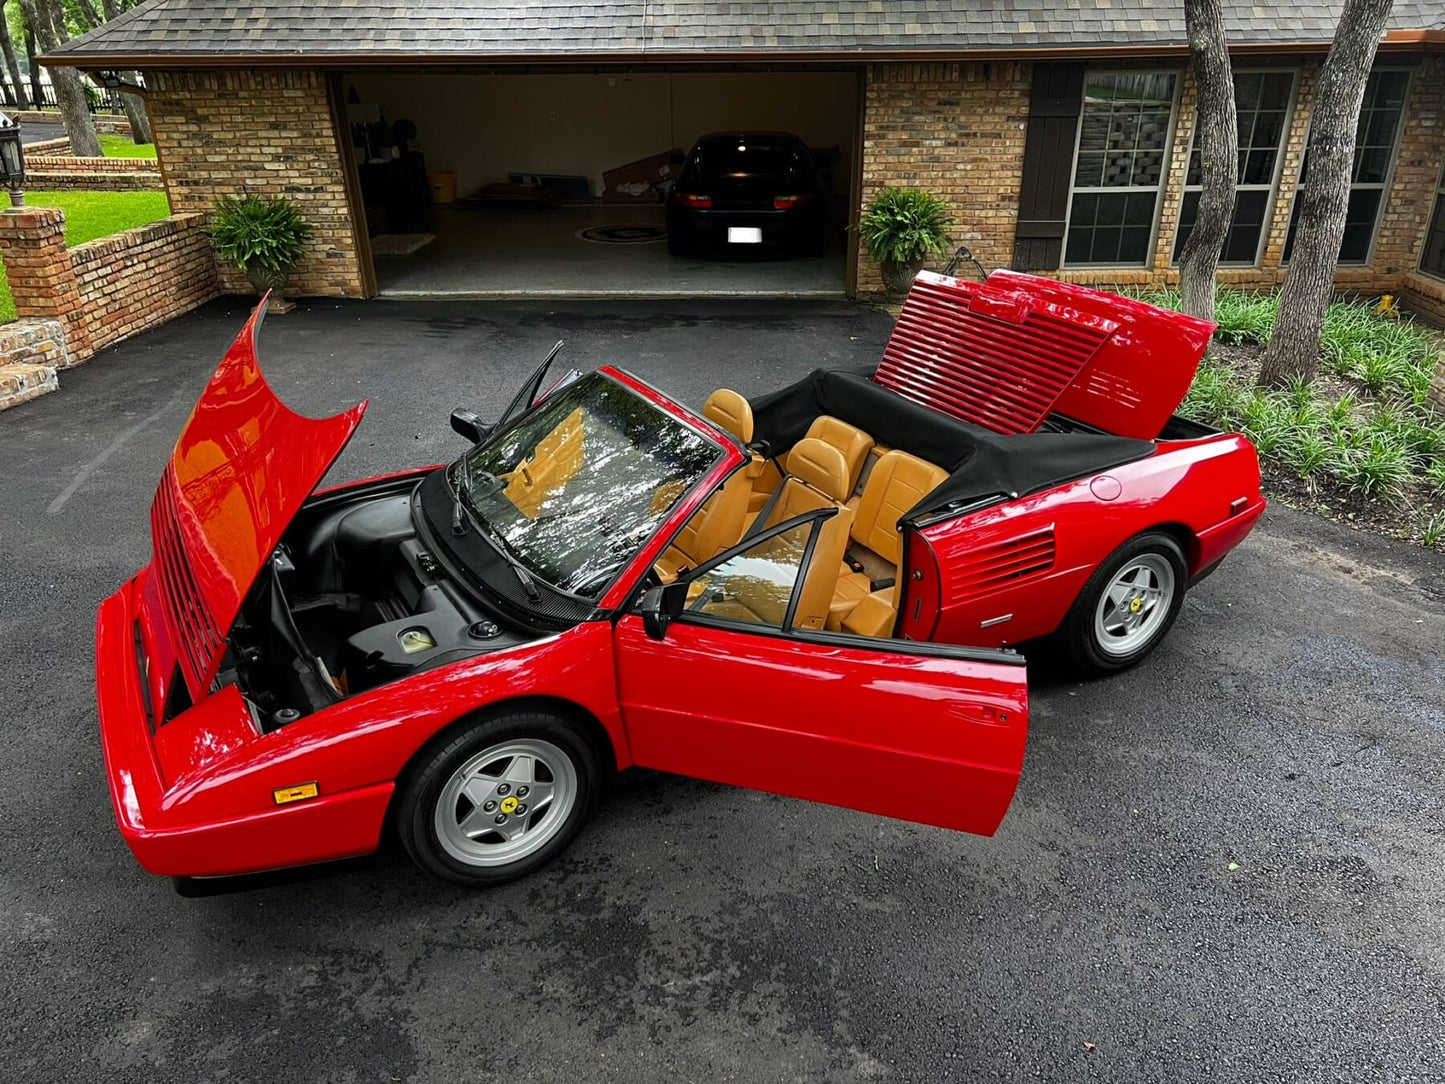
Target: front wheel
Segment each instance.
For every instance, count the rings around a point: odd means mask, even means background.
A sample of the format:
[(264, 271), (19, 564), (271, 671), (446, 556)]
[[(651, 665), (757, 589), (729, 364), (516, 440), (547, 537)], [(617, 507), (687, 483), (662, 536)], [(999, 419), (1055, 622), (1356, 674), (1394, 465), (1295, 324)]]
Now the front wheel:
[(423, 758), (412, 768), (402, 786), (396, 822), (404, 849), (423, 871), (465, 886), (499, 885), (528, 875), (558, 855), (575, 838), (592, 809), (602, 781), (600, 758), (590, 742), (568, 721), (546, 713), (526, 711), (472, 723)]
[(1182, 549), (1171, 536), (1157, 531), (1137, 536), (1124, 544), (1094, 573), (1075, 602), (1059, 631), (1064, 650), (1075, 663), (1093, 672), (1106, 673), (1122, 670), (1140, 661), (1161, 642), (1178, 615), (1184, 596), (1187, 570)]

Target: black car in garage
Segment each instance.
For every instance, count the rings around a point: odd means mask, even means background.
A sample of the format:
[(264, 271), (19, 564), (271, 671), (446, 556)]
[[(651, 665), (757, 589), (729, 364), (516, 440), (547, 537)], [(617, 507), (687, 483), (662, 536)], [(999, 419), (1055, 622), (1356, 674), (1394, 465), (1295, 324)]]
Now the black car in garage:
[(787, 133), (734, 131), (707, 134), (698, 140), (686, 157), (666, 202), (669, 253), (676, 256), (712, 253), (738, 257), (762, 253), (818, 256), (824, 252), (826, 224), (825, 191), (807, 145), (798, 137)]

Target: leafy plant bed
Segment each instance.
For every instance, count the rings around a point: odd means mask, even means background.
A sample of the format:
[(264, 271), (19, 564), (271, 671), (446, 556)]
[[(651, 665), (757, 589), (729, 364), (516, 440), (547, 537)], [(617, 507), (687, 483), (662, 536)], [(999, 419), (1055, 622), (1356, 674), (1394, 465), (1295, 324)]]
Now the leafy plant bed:
[[(1445, 548), (1445, 418), (1431, 410), (1427, 397), (1441, 347), (1436, 335), (1408, 318), (1392, 319), (1376, 314), (1369, 303), (1340, 301), (1330, 307), (1322, 343), (1320, 376), (1311, 384), (1268, 392), (1254, 387), (1277, 306), (1274, 296), (1222, 292), (1218, 299), (1216, 340), (1180, 410), (1184, 415), (1247, 435), (1259, 450), (1267, 495), (1291, 506), (1424, 545)], [(1177, 293), (1145, 294), (1143, 301), (1178, 309)]]

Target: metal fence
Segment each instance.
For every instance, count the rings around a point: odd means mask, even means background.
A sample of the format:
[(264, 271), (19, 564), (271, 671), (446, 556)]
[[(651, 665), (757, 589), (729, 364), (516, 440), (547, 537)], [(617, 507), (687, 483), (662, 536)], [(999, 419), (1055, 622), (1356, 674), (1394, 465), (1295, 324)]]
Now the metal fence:
[[(94, 114), (119, 115), (124, 113), (120, 92), (109, 88), (92, 86), (88, 82), (85, 87), (89, 111)], [(58, 104), (54, 86), (48, 82), (43, 82), (37, 85), (27, 78), (22, 89), (27, 108), (40, 109), (58, 109)]]

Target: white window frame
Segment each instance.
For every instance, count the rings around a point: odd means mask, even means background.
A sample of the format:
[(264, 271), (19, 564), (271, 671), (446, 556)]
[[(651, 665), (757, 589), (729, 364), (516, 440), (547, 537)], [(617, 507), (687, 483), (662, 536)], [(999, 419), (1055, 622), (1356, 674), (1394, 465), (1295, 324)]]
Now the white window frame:
[[(1407, 79), (1400, 121), (1395, 131), (1385, 178), (1382, 182), (1350, 183), (1349, 194), (1357, 189), (1380, 189), (1381, 198), (1377, 206), (1369, 244), (1364, 258), (1360, 260), (1338, 260), (1337, 266), (1356, 268), (1373, 266), (1379, 237), (1379, 225), (1385, 211), (1397, 164), (1405, 126), (1407, 122), (1416, 73), (1416, 68), (1402, 65), (1377, 65), (1371, 68), (1371, 75), (1377, 72), (1405, 72)], [(1304, 148), (1300, 157), (1300, 171), (1296, 176), (1286, 223), (1285, 246), (1288, 246), (1290, 226), (1294, 219), (1294, 205), (1300, 193), (1310, 133), (1307, 129)], [(1288, 266), (1290, 261), (1281, 251), (1281, 266)], [(1312, 124), (1313, 102), (1311, 108), (1311, 126)], [(1350, 168), (1353, 173), (1353, 160)]]
[[(1062, 270), (1115, 269), (1151, 269), (1156, 254), (1165, 194), (1167, 190), (1177, 127), (1184, 69), (1166, 67), (1141, 69), (1107, 67), (1086, 70), (1084, 84), (1085, 93), (1090, 75), (1171, 75), (1174, 80), (1163, 165), (1158, 186), (1076, 187), (1075, 180), (1084, 120), (1085, 103), (1082, 98), (1076, 130), (1074, 150), (1069, 169), (1069, 187), (1060, 266)], [(1071, 263), (1066, 259), (1075, 193), (1098, 194), (1123, 194), (1155, 191), (1156, 199), (1145, 258), (1141, 263), (1122, 264), (1107, 262)]]
[[(1232, 75), (1278, 74), (1287, 73), (1291, 76), (1291, 85), (1286, 108), (1285, 122), (1276, 151), (1276, 159), (1270, 181), (1266, 184), (1235, 184), (1236, 193), (1243, 191), (1268, 191), (1266, 217), (1262, 225), (1254, 256), (1251, 261), (1220, 261), (1220, 267), (1260, 267), (1274, 217), (1290, 133), (1298, 104), (1301, 68), (1295, 67), (1256, 67), (1235, 70)], [(1185, 196), (1192, 192), (1202, 192), (1202, 185), (1187, 184), (1188, 170), (1199, 128), (1196, 107), (1196, 120), (1191, 134), (1189, 151), (1185, 166), (1186, 183), (1182, 189), (1178, 216), (1170, 243), (1171, 267), (1179, 263), (1174, 255), (1182, 224), (1182, 210)]]
[[(1438, 177), (1437, 184), (1426, 222), (1425, 238), (1428, 239), (1431, 227), (1434, 223), (1436, 214), (1445, 212), (1445, 163), (1442, 163), (1442, 168)], [(1438, 280), (1445, 280), (1445, 267), (1438, 271), (1428, 269), (1424, 266), (1425, 246), (1422, 242), (1420, 256), (1417, 262), (1417, 272)]]

